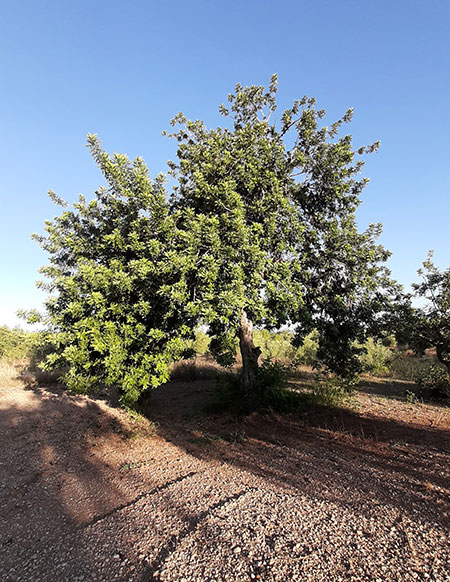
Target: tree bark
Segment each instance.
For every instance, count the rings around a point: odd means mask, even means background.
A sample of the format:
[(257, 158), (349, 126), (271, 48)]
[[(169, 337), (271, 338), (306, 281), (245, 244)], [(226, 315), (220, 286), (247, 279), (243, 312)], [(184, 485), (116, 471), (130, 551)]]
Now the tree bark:
[(243, 308), (241, 312), (240, 325), (239, 340), (242, 359), (241, 386), (243, 393), (246, 398), (251, 398), (255, 393), (256, 384), (258, 369), (258, 359), (261, 352), (260, 348), (255, 346), (253, 340), (253, 323), (248, 317), (246, 312)]

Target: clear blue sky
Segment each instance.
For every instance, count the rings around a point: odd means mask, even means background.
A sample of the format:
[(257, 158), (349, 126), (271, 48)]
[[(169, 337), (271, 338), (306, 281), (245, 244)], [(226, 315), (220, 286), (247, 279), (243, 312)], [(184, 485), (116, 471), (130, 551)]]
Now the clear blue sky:
[(59, 212), (46, 197), (48, 188), (72, 202), (81, 192), (90, 198), (103, 179), (84, 146), (87, 132), (99, 133), (106, 149), (144, 157), (153, 175), (165, 169), (166, 161), (174, 156), (175, 143), (160, 135), (176, 112), (182, 110), (188, 117), (204, 119), (210, 125), (220, 124), (217, 108), (236, 84), (266, 84), (274, 71), (279, 75), (279, 107), (305, 94), (315, 97), (333, 121), (350, 107), (355, 107), (355, 118), (349, 129), (357, 146), (381, 140), (381, 150), (369, 159), (364, 174), (371, 178), (357, 217), (362, 228), (372, 221), (385, 224), (381, 242), (394, 253), (389, 265), (395, 278), (408, 286), (429, 249), (435, 249), (436, 263), (443, 268), (450, 265), (450, 229), (450, 2), (446, 0), (332, 0), (298, 1), (233, 0), (147, 1), (118, 2), (114, 0), (38, 1), (3, 0), (0, 13), (0, 121), (1, 125), (0, 220), (0, 324), (16, 324), (15, 310), (41, 305), (42, 295), (34, 286), (38, 268), (47, 258), (29, 234), (43, 231), (43, 221)]

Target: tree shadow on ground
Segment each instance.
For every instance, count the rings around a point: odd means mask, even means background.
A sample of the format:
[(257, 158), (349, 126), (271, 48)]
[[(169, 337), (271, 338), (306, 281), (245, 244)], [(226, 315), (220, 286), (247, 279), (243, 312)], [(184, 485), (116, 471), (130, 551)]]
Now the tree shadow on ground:
[(200, 412), (200, 407), (212, 394), (211, 384), (174, 382), (155, 392), (148, 410), (149, 418), (158, 424), (158, 434), (201, 460), (229, 463), (245, 471), (319, 499), (325, 499), (366, 511), (368, 503), (373, 506), (386, 505), (414, 518), (418, 516), (431, 523), (448, 524), (450, 431), (446, 428), (369, 415), (345, 408), (310, 407), (299, 414), (254, 413), (244, 416), (206, 414)]
[(114, 473), (103, 443), (108, 442), (109, 449), (122, 446), (132, 435), (129, 427), (123, 424), (119, 418), (108, 412), (101, 402), (68, 393), (53, 385), (50, 391), (36, 386), (27, 390), (20, 386), (0, 388), (0, 512), (3, 516), (0, 537), (0, 561), (5, 581), (32, 580), (64, 580), (89, 579), (97, 558), (85, 544), (79, 530), (80, 526), (99, 515), (103, 515), (130, 498), (130, 492), (120, 472)]
[[(341, 507), (343, 519), (359, 514), (376, 519), (386, 506), (397, 516), (408, 516), (412, 521), (440, 527), (447, 524), (449, 433), (445, 428), (387, 418), (372, 417), (354, 410), (311, 407), (300, 415), (255, 413), (240, 417), (227, 414), (205, 414), (201, 409), (214, 395), (214, 382), (174, 382), (153, 392), (147, 412), (162, 439), (143, 439), (132, 458), (130, 429), (123, 421), (123, 415), (98, 400), (71, 395), (55, 385), (46, 391), (38, 387), (5, 389), (0, 395), (0, 478), (0, 507), (4, 519), (0, 542), (0, 558), (7, 571), (5, 581), (94, 579), (93, 572), (99, 580), (153, 580), (168, 563), (180, 573), (178, 580), (184, 575), (183, 551), (193, 546), (207, 565), (219, 546), (224, 559), (236, 560), (229, 536), (258, 535), (262, 566), (243, 558), (238, 563), (265, 580), (273, 580), (270, 560), (276, 555), (280, 569), (301, 548), (293, 550), (300, 528), (310, 528), (309, 519), (295, 522), (290, 534), (290, 520), (283, 521), (284, 503), (307, 505), (313, 513), (315, 505), (325, 504), (331, 514)], [(284, 549), (274, 553), (271, 520), (280, 520), (276, 528)], [(258, 515), (263, 515), (267, 525), (258, 524), (258, 534), (252, 533)], [(321, 536), (322, 526), (316, 522), (314, 535)], [(244, 505), (246, 509), (242, 523), (239, 512)]]

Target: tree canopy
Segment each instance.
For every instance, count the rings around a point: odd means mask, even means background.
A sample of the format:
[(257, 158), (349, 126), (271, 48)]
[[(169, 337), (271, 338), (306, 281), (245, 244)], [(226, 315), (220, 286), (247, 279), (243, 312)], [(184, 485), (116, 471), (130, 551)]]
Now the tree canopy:
[[(372, 224), (365, 232), (358, 232), (355, 215), (366, 180), (359, 176), (364, 162), (362, 155), (376, 151), (378, 143), (354, 151), (350, 135), (339, 136), (343, 126), (351, 121), (352, 109), (330, 126), (319, 125), (325, 114), (310, 97), (297, 100), (276, 119), (277, 78), (273, 75), (269, 88), (237, 86), (219, 112), (226, 118), (225, 126), (209, 130), (202, 121), (190, 121), (180, 112), (172, 122), (178, 146), (176, 159), (168, 164), (176, 185), (167, 193), (163, 175), (152, 180), (141, 157), (131, 162), (126, 156), (104, 152), (97, 136), (88, 136), (89, 149), (107, 182), (88, 203), (83, 197), (72, 208), (46, 224), (47, 236), (35, 236), (50, 256), (50, 265), (41, 270), (50, 282), (44, 284), (52, 294), (45, 307), (48, 334), (55, 348), (47, 364), (67, 367), (65, 382), (76, 388), (101, 382), (120, 385), (125, 402), (134, 402), (141, 392), (167, 381), (169, 363), (179, 357), (200, 323), (207, 326), (211, 339), (210, 350), (221, 364), (232, 364), (238, 341), (243, 362), (242, 391), (249, 398), (257, 382), (259, 349), (253, 344), (253, 326), (275, 329), (284, 326), (294, 329), (298, 343), (315, 328), (319, 336), (318, 356), (330, 370), (342, 375), (352, 374), (359, 367), (354, 339), (364, 340), (384, 306), (391, 283), (384, 263), (390, 254), (375, 241), (382, 227)], [(64, 204), (54, 193), (50, 193), (56, 203)]]
[(410, 332), (410, 341), (419, 352), (431, 347), (436, 348), (436, 354), (439, 361), (446, 366), (448, 376), (450, 376), (450, 268), (440, 271), (432, 261), (433, 255), (431, 251), (423, 264), (423, 268), (418, 270), (418, 274), (422, 277), (422, 282), (412, 284), (416, 296), (426, 300), (426, 304), (421, 308), (416, 308), (412, 320), (412, 328)]

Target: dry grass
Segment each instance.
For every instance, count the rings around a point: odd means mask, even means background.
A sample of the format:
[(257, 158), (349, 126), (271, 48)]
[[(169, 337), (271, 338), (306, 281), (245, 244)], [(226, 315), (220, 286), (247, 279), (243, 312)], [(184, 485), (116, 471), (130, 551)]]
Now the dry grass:
[(210, 357), (203, 355), (197, 355), (197, 357), (191, 360), (181, 360), (172, 364), (170, 367), (170, 374), (171, 380), (176, 380), (191, 381), (217, 378), (217, 376), (231, 371), (236, 372), (238, 368), (237, 363), (231, 370), (222, 367)]
[(27, 362), (22, 360), (13, 362), (5, 359), (0, 359), (0, 385), (4, 387), (12, 386), (17, 385), (21, 383), (22, 373), (23, 369), (27, 366)]

